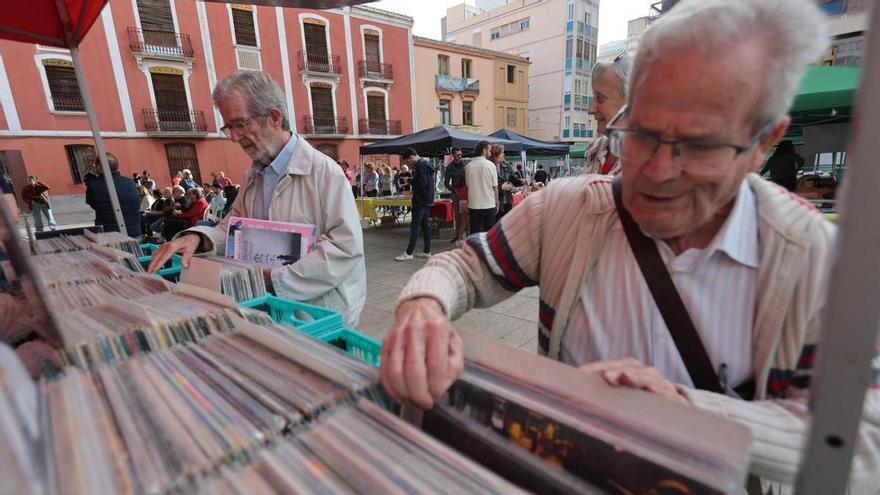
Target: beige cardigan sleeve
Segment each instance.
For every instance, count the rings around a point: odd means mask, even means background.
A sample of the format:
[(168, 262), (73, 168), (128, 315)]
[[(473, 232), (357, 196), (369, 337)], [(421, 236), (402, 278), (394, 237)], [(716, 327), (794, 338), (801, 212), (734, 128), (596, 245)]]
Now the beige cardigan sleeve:
[(524, 287), (536, 285), (540, 275), (539, 270), (541, 253), (542, 217), (545, 199), (552, 189), (530, 195), (523, 203), (509, 213), (489, 232), (469, 237), (463, 248), (434, 256), (424, 268), (415, 273), (398, 297), (397, 304), (419, 297), (431, 297), (439, 302), (450, 319), (455, 319), (474, 307), (488, 307), (508, 298)]

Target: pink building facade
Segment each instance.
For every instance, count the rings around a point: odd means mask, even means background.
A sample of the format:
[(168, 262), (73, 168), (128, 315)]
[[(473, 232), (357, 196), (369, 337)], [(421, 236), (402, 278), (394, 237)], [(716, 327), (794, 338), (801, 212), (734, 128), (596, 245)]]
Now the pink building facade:
[[(81, 56), (107, 150), (118, 157), (123, 175), (149, 170), (160, 186), (169, 184), (173, 173), (187, 167), (203, 182), (210, 182), (210, 172), (223, 171), (237, 183), (250, 162), (245, 153), (219, 132), (223, 120), (211, 101), (211, 92), (221, 78), (239, 70), (261, 70), (271, 75), (285, 93), (291, 128), (328, 155), (356, 163), (360, 145), (412, 132), (415, 120), (411, 18), (363, 6), (323, 11), (177, 0), (111, 0), (81, 45)], [(18, 192), (31, 174), (50, 186), (52, 197), (83, 194), (82, 175), (88, 170), (93, 143), (68, 51), (43, 46), (0, 41), (0, 171), (11, 178)]]

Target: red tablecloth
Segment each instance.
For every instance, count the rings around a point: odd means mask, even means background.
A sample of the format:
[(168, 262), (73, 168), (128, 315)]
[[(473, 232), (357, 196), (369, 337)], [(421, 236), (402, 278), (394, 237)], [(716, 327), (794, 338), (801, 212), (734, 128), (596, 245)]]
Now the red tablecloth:
[(434, 204), (429, 211), (429, 216), (442, 222), (451, 223), (454, 221), (455, 216), (452, 202), (449, 200), (436, 200)]

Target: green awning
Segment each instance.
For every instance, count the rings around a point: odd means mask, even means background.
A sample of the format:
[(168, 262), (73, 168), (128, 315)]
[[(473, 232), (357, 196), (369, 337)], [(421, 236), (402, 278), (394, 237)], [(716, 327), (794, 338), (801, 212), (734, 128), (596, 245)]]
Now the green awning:
[(584, 158), (588, 145), (587, 143), (578, 143), (570, 146), (570, 158), (575, 159), (580, 159)]
[(841, 66), (810, 66), (801, 84), (790, 113), (806, 112), (823, 109), (842, 108), (847, 108), (852, 106), (855, 96), (855, 92), (859, 82), (860, 69), (855, 67)]
[(802, 82), (792, 107), (789, 112), (792, 122), (786, 134), (785, 138), (790, 140), (803, 142), (803, 131), (804, 127), (848, 122), (851, 118), (853, 104), (860, 77), (860, 69), (855, 67), (841, 66), (810, 66)]

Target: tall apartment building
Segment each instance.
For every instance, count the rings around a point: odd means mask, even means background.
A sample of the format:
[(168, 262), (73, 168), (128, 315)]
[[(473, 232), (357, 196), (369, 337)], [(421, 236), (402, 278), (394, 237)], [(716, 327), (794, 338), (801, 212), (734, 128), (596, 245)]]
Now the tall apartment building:
[(592, 140), (594, 120), (586, 113), (591, 99), (590, 72), (596, 61), (599, 0), (519, 0), (485, 12), (474, 13), (474, 8), (462, 3), (450, 8), (442, 22), (444, 41), (510, 53), (530, 60), (529, 79), (528, 135), (539, 139), (587, 142)]
[(832, 39), (832, 45), (823, 62), (827, 65), (861, 66), (866, 38), (866, 31), (868, 27), (870, 8), (876, 4), (876, 0), (819, 0), (820, 6), (829, 16), (830, 32)]
[[(324, 11), (178, 0), (111, 0), (81, 45), (81, 55), (107, 149), (119, 158), (123, 173), (149, 170), (160, 184), (169, 184), (171, 175), (184, 168), (191, 169), (199, 181), (210, 181), (209, 172), (222, 169), (236, 182), (251, 164), (246, 154), (218, 130), (224, 124), (210, 97), (219, 79), (238, 70), (261, 70), (270, 74), (285, 92), (291, 127), (328, 155), (356, 161), (360, 144), (411, 132), (414, 119), (411, 18), (363, 6)], [(27, 175), (36, 175), (51, 187), (52, 195), (82, 195), (82, 180), (95, 150), (68, 51), (49, 47), (2, 41), (0, 50), (0, 165), (20, 190)]]
[(641, 36), (651, 23), (656, 17), (644, 16), (628, 21), (627, 28), (626, 51), (633, 52), (637, 51), (639, 42)]
[(521, 134), (527, 133), (528, 87), (529, 61), (511, 54), (418, 37), (414, 37), (414, 44), (416, 83), (416, 105), (418, 117), (417, 130), (426, 129), (441, 124), (452, 125), (467, 131), (486, 134), (505, 128)]

